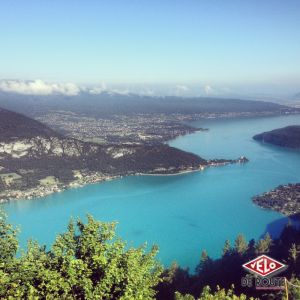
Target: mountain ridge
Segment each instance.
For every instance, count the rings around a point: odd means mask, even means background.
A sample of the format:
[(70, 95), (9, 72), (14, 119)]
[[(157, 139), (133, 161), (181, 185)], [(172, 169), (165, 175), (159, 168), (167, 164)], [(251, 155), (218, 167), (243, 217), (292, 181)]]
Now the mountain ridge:
[(278, 146), (290, 148), (300, 149), (300, 125), (291, 125), (293, 126), (288, 126), (270, 131), (261, 133), (254, 136), (253, 139), (259, 141), (271, 144)]
[(25, 195), (23, 191), (33, 190), (29, 195), (42, 195), (65, 188), (70, 185), (79, 185), (108, 179), (113, 177), (141, 173), (174, 173), (189, 169), (198, 169), (201, 164), (206, 165), (207, 161), (194, 154), (182, 151), (163, 144), (154, 146), (134, 145), (100, 145), (71, 138), (65, 137), (39, 122), (20, 114), (0, 108), (0, 192), (0, 199), (6, 199), (14, 196), (20, 198)]
[(0, 106), (12, 110), (23, 113), (31, 117), (55, 110), (63, 110), (84, 113), (88, 115), (99, 116), (108, 116), (121, 114), (130, 115), (141, 113), (156, 114), (160, 113), (173, 114), (189, 114), (212, 113), (225, 113), (234, 112), (238, 113), (243, 112), (253, 113), (269, 112), (280, 113), (293, 110), (286, 106), (275, 103), (262, 101), (205, 97), (151, 96), (146, 96), (134, 94), (128, 94), (124, 95), (120, 94), (103, 92), (98, 94), (81, 93), (75, 96), (55, 95), (48, 95), (44, 96), (38, 95), (24, 95), (12, 93), (0, 92)]
[(28, 138), (38, 136), (49, 137), (51, 136), (62, 137), (61, 135), (40, 122), (29, 118), (21, 114), (4, 109), (0, 107), (0, 141), (2, 140), (16, 138)]
[[(84, 142), (74, 138), (69, 138), (57, 133), (43, 124), (20, 114), (0, 108), (0, 120), (9, 119), (12, 125), (4, 136), (0, 136), (0, 202), (15, 198), (26, 198), (39, 197), (71, 187), (105, 180), (122, 176), (142, 174), (175, 174), (183, 172), (201, 170), (207, 167), (236, 163), (243, 163), (248, 161), (245, 157), (235, 160), (206, 160), (197, 155), (174, 148), (165, 144), (147, 145), (130, 145), (126, 144), (114, 145), (101, 145), (89, 142)], [(4, 128), (0, 128), (2, 134), (7, 126), (6, 122), (2, 121), (0, 123)], [(21, 134), (15, 133), (22, 127)]]

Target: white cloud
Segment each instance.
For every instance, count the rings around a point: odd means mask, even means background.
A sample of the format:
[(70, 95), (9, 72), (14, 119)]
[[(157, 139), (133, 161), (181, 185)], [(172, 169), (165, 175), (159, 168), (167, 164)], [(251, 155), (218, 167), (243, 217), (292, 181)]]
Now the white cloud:
[(82, 90), (87, 92), (90, 94), (94, 95), (98, 95), (104, 92), (111, 94), (115, 94), (126, 95), (130, 94), (132, 91), (129, 89), (125, 87), (108, 87), (105, 83), (101, 83), (103, 84), (87, 88), (81, 89)]
[(177, 91), (184, 92), (188, 91), (190, 89), (185, 85), (176, 85), (176, 87)]
[(204, 89), (205, 94), (208, 95), (214, 93), (214, 89), (209, 85), (205, 85), (203, 89)]
[(59, 94), (71, 96), (77, 95), (80, 91), (80, 88), (76, 85), (72, 83), (48, 83), (38, 79), (38, 80), (29, 81), (15, 80), (0, 80), (0, 91), (16, 93), (20, 94), (33, 95), (44, 95)]
[(139, 95), (148, 96), (154, 96), (155, 94), (155, 93), (152, 89), (146, 88), (142, 89), (139, 93), (141, 94)]
[[(146, 96), (172, 96), (189, 97), (209, 95), (224, 95), (229, 94), (232, 92), (229, 88), (207, 85), (202, 84), (192, 85), (193, 84), (186, 85), (182, 84), (172, 85), (145, 85), (147, 84), (139, 85), (108, 85), (104, 82), (97, 84), (98, 85), (81, 86), (71, 83), (51, 83), (39, 79), (35, 80), (0, 80), (0, 92), (8, 92), (26, 95), (60, 95), (75, 96), (81, 93), (81, 92), (93, 95), (99, 95), (103, 93), (125, 95), (134, 94)], [(200, 85), (200, 91), (198, 90)]]
[(111, 89), (107, 92), (109, 92), (113, 94), (128, 95), (132, 92), (128, 89)]
[(107, 91), (107, 87), (105, 83), (102, 83), (101, 86), (95, 86), (89, 89), (88, 90), (89, 93), (95, 95), (103, 93), (101, 92)]
[(175, 88), (173, 87), (171, 87), (170, 91), (168, 92), (172, 97), (172, 95), (181, 96), (185, 96), (190, 92), (190, 88), (189, 87), (185, 85), (179, 85), (181, 84), (175, 86)]

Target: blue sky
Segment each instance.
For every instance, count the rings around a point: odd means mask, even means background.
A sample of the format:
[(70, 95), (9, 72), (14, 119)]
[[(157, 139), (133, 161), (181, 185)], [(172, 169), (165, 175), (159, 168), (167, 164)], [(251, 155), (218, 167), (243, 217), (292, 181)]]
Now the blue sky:
[(118, 0), (97, 1), (61, 0), (0, 1), (0, 80), (8, 78), (30, 80), (40, 79), (53, 82), (73, 82), (77, 84), (96, 84), (100, 83), (132, 85), (137, 84), (152, 85), (200, 85), (228, 89), (233, 87), (258, 92), (273, 88), (279, 91), (300, 90), (300, 1), (283, 0), (234, 0), (205, 0)]

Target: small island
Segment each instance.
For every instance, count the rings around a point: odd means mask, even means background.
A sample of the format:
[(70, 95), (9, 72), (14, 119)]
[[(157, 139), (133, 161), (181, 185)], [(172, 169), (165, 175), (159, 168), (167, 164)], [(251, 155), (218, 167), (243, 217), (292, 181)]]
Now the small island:
[(252, 138), (255, 140), (274, 145), (284, 147), (296, 149), (300, 149), (300, 125), (292, 125), (294, 126), (289, 126), (282, 128), (277, 129), (259, 134), (256, 135)]
[[(291, 216), (300, 213), (300, 182), (295, 184), (280, 185), (274, 189), (270, 191), (264, 193), (253, 197), (252, 200), (254, 203), (263, 208), (268, 209), (274, 210), (283, 214), (287, 216)], [(255, 135), (253, 139), (261, 142), (271, 144), (277, 146), (300, 150), (300, 125), (294, 125), (281, 128)]]
[(300, 182), (295, 184), (281, 185), (270, 191), (254, 197), (252, 199), (254, 203), (266, 209), (271, 209), (279, 212), (285, 215), (289, 216), (294, 215), (300, 212)]

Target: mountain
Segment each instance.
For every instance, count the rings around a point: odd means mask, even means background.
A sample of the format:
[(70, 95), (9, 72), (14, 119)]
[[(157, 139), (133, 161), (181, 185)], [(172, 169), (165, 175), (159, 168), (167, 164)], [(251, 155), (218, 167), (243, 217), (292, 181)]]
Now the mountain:
[(78, 185), (107, 179), (112, 177), (142, 173), (160, 174), (169, 173), (175, 173), (183, 171), (199, 169), (200, 165), (205, 166), (208, 162), (196, 155), (162, 144), (153, 146), (135, 145), (102, 145), (84, 142), (73, 138), (67, 138), (44, 125), (23, 115), (0, 108), (0, 200), (11, 198), (20, 198), (43, 195), (73, 185)]
[(296, 93), (293, 97), (294, 100), (300, 100), (300, 92), (298, 93)]
[(0, 202), (6, 201), (13, 198), (27, 198), (43, 196), (69, 187), (82, 185), (122, 176), (137, 174), (173, 174), (187, 171), (202, 170), (206, 167), (222, 165), (233, 163), (246, 163), (248, 159), (244, 157), (234, 160), (222, 159), (206, 160), (194, 154), (177, 149), (164, 144), (148, 145), (130, 145), (126, 144), (114, 145), (107, 144), (103, 145), (83, 141), (73, 138), (69, 138), (57, 133), (41, 123), (20, 114), (0, 108)]
[(189, 114), (212, 113), (238, 113), (245, 112), (254, 114), (255, 113), (269, 112), (278, 113), (286, 112), (292, 110), (289, 107), (269, 102), (247, 100), (231, 99), (225, 99), (205, 97), (186, 98), (184, 97), (162, 97), (144, 96), (133, 94), (124, 95), (115, 93), (104, 92), (95, 95), (82, 92), (75, 96), (51, 95), (46, 96), (28, 95), (21, 95), (19, 94), (0, 92), (0, 106), (12, 110), (20, 112), (33, 117), (55, 110), (61, 110), (101, 117), (116, 114), (130, 115), (135, 114), (157, 114), (161, 113), (170, 114)]
[(278, 146), (292, 148), (296, 148), (300, 149), (300, 127), (299, 125), (296, 125), (292, 126), (286, 126), (288, 127), (281, 128), (255, 135), (253, 139)]
[(23, 115), (1, 108), (0, 109), (0, 141), (10, 140), (13, 139), (32, 138), (38, 136), (45, 138), (54, 137), (61, 137), (61, 135), (39, 122), (35, 120), (29, 118)]

